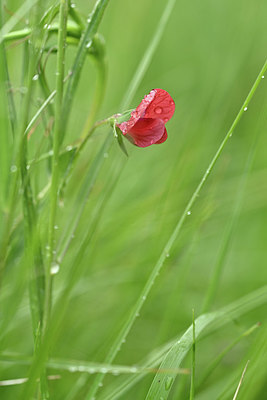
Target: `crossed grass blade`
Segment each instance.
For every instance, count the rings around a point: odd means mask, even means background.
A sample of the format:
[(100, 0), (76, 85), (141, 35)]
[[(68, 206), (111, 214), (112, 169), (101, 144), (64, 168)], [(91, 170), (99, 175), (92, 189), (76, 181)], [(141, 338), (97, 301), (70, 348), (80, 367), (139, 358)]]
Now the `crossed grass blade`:
[[(207, 329), (209, 333), (221, 328), (230, 321), (266, 303), (267, 301), (267, 285), (238, 300), (223, 309), (210, 313), (201, 315), (195, 322), (195, 334), (196, 340), (199, 338), (203, 331)], [(178, 340), (170, 350), (158, 369), (163, 369), (171, 370), (175, 368), (179, 368), (183, 360), (192, 346), (193, 337), (192, 332), (193, 327), (191, 325), (181, 338)], [(176, 376), (173, 372), (163, 375), (156, 374), (147, 395), (146, 400), (167, 400)]]

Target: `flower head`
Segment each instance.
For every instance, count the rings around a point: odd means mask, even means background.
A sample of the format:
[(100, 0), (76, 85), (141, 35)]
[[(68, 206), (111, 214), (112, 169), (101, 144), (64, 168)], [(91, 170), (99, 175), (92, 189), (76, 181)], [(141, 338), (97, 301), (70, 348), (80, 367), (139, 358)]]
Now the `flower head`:
[(170, 120), (175, 110), (175, 103), (169, 93), (162, 89), (154, 89), (147, 95), (146, 95), (136, 109), (132, 111), (130, 119), (117, 125), (125, 137), (138, 147), (147, 147), (153, 144), (159, 144), (164, 142), (167, 138), (167, 132), (164, 124)]

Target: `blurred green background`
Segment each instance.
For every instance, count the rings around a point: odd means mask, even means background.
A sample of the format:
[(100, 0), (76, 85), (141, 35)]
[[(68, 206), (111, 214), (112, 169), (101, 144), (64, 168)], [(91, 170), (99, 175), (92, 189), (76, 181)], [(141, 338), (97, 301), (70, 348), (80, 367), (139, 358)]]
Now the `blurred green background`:
[[(74, 239), (55, 279), (55, 294), (61, 289), (69, 266), (99, 203), (105, 198), (105, 206), (85, 258), (83, 275), (73, 291), (68, 311), (52, 354), (54, 358), (94, 361), (102, 361), (130, 308), (134, 303), (184, 209), (241, 106), (266, 58), (266, 26), (267, 2), (263, 0), (177, 1), (159, 46), (131, 104), (133, 109), (152, 88), (163, 88), (170, 93), (176, 104), (175, 115), (167, 125), (169, 139), (163, 144), (141, 149), (126, 143), (129, 154), (128, 160), (115, 142), (105, 155), (104, 163)], [(197, 200), (143, 309), (115, 363), (125, 365), (136, 364), (154, 349), (185, 330), (191, 324), (193, 307), (197, 318), (202, 312), (209, 285), (222, 248), (228, 240), (221, 264), (221, 275), (209, 311), (218, 309), (264, 285), (267, 279), (267, 171), (266, 167), (267, 145), (266, 127), (267, 115), (266, 76), (223, 152), (204, 189)], [(106, 96), (98, 119), (123, 111), (119, 107), (135, 71), (154, 34), (167, 0), (111, 0), (99, 29), (106, 41), (108, 65), (108, 80)], [(228, 344), (255, 323), (261, 322), (262, 326), (230, 351), (210, 378), (196, 395), (196, 399), (217, 399), (246, 361), (259, 351), (257, 345), (267, 332), (266, 306), (262, 306), (197, 344), (197, 377)], [(79, 204), (77, 194), (89, 166), (108, 133), (107, 127), (96, 132), (90, 141), (68, 186), (64, 206), (59, 209), (57, 239), (68, 230), (68, 217), (75, 214)], [(84, 67), (67, 129), (65, 144), (72, 143), (78, 138), (92, 101), (96, 70), (88, 58)], [(32, 351), (31, 319), (26, 294), (6, 339), (6, 350), (30, 355)], [(266, 364), (255, 377), (252, 373), (244, 384), (243, 399), (265, 399), (267, 391)], [(63, 371), (61, 379), (50, 384), (53, 399), (64, 399), (82, 374)], [(9, 45), (7, 54), (11, 81), (15, 89), (20, 86), (21, 47)], [(144, 399), (153, 378), (152, 372), (121, 398), (129, 400)], [(189, 398), (190, 376), (178, 380), (170, 396), (174, 400)], [(25, 376), (27, 369), (21, 365), (1, 365), (1, 380)], [(55, 56), (50, 56), (46, 69), (50, 87), (54, 87)], [(0, 399), (15, 399), (20, 387), (0, 388)], [(77, 1), (77, 6), (86, 17), (95, 1)], [(99, 399), (119, 377), (108, 376), (99, 394)], [(70, 45), (67, 50), (67, 69), (71, 65), (76, 49)], [(14, 13), (21, 3), (7, 0), (6, 8)], [(83, 399), (92, 378), (88, 377), (84, 387), (75, 398)], [(36, 92), (31, 111), (36, 112), (40, 93)], [(184, 367), (190, 368), (190, 357), (184, 361)], [(106, 189), (111, 182), (111, 189), (106, 200)], [(262, 365), (267, 361), (266, 352), (261, 359)], [(33, 135), (43, 132), (40, 126)], [(42, 188), (43, 181), (35, 185)]]

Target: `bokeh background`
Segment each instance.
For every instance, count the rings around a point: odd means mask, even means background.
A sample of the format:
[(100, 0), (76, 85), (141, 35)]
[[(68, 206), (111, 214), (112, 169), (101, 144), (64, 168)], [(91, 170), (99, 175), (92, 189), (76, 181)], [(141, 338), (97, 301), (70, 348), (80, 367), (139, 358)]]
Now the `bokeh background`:
[[(267, 4), (265, 0), (177, 1), (159, 45), (130, 107), (134, 108), (151, 89), (159, 87), (168, 91), (176, 102), (175, 115), (167, 125), (169, 139), (163, 144), (141, 149), (126, 143), (129, 154), (128, 160), (115, 142), (108, 151), (75, 237), (55, 279), (55, 295), (61, 290), (68, 267), (92, 217), (101, 201), (105, 203), (83, 262), (83, 274), (72, 293), (69, 308), (52, 354), (54, 358), (102, 362), (109, 347), (138, 296), (184, 209), (241, 106), (266, 58), (266, 26)], [(216, 310), (264, 285), (267, 279), (267, 149), (267, 104), (266, 75), (224, 150), (181, 231), (134, 327), (116, 359), (116, 364), (129, 365), (137, 364), (154, 349), (186, 330), (191, 323), (193, 307), (197, 318), (202, 312), (215, 267), (220, 263), (220, 273), (214, 296), (206, 311)], [(110, 0), (99, 30), (105, 38), (108, 63), (108, 82), (105, 100), (98, 117), (103, 118), (125, 110), (119, 108), (134, 73), (154, 34), (166, 4), (166, 0)], [(262, 353), (261, 368), (244, 382), (243, 399), (266, 399), (266, 349), (257, 347), (267, 331), (266, 306), (262, 306), (199, 342), (196, 351), (196, 377), (228, 345), (243, 332), (259, 321), (263, 324), (256, 332), (240, 341), (226, 356), (196, 395), (196, 399), (231, 399), (232, 394), (220, 397), (244, 364), (258, 352)], [(97, 130), (89, 142), (67, 188), (64, 206), (59, 210), (57, 239), (66, 233), (68, 217), (75, 214), (79, 204), (78, 190), (107, 134), (107, 128)], [(65, 144), (74, 142), (79, 136), (92, 102), (95, 77), (95, 67), (88, 58), (84, 67), (67, 128)], [(31, 320), (26, 293), (6, 338), (6, 350), (30, 355), (32, 350)], [(51, 383), (52, 399), (64, 399), (80, 377), (81, 373), (62, 372), (62, 379)], [(8, 46), (8, 56), (11, 82), (17, 89), (20, 84), (21, 47)], [(155, 374), (150, 373), (121, 398), (129, 400), (144, 399)], [(177, 379), (169, 399), (189, 399), (190, 376)], [(2, 379), (23, 377), (28, 367), (6, 364), (1, 366)], [(55, 56), (50, 56), (46, 67), (51, 89), (54, 84)], [(97, 398), (102, 399), (119, 377), (108, 376)], [(0, 398), (15, 399), (20, 388), (0, 388)], [(93, 8), (94, 1), (77, 1), (77, 6), (85, 16)], [(86, 377), (84, 385), (75, 398), (83, 399), (92, 378)], [(67, 48), (67, 69), (75, 56), (75, 46)], [(7, 0), (6, 8), (14, 12), (21, 3)], [(38, 90), (31, 111), (37, 110)], [(190, 368), (190, 356), (182, 366)], [(40, 126), (34, 135), (42, 132)]]

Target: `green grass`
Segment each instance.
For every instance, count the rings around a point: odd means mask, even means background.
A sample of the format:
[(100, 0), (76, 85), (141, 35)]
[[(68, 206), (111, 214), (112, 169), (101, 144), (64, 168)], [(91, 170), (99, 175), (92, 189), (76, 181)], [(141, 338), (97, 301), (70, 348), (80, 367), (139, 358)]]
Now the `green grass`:
[[(0, 251), (0, 397), (4, 399), (60, 399), (113, 400), (118, 399), (193, 400), (263, 399), (266, 392), (267, 329), (266, 250), (266, 132), (267, 116), (265, 20), (267, 5), (259, 0), (215, 3), (209, 0), (200, 3), (142, 0), (132, 2), (120, 0), (79, 1), (74, 8), (70, 1), (27, 1), (22, 7), (18, 1), (10, 0), (5, 3), (0, 1)], [(169, 91), (176, 103), (176, 112), (167, 126), (169, 138), (164, 144), (143, 149), (124, 141), (129, 157), (122, 152), (108, 123), (96, 122), (137, 106), (144, 95), (157, 86)], [(18, 378), (28, 378), (20, 384)]]

